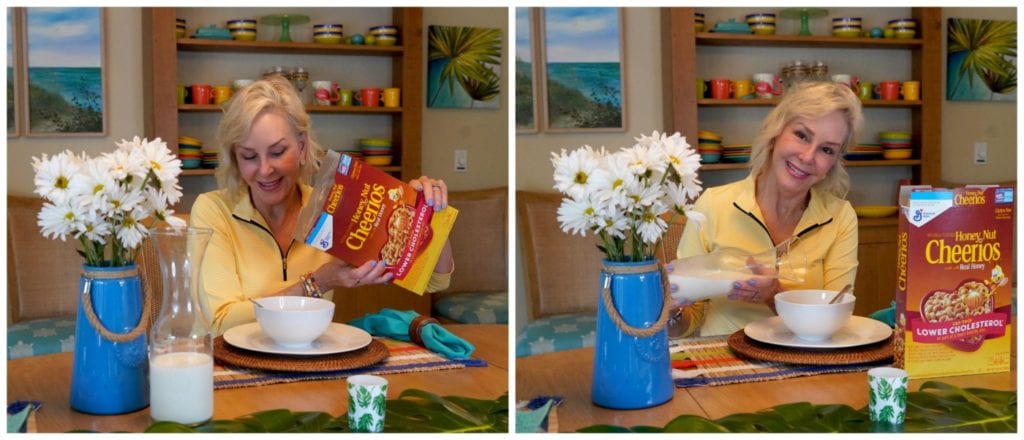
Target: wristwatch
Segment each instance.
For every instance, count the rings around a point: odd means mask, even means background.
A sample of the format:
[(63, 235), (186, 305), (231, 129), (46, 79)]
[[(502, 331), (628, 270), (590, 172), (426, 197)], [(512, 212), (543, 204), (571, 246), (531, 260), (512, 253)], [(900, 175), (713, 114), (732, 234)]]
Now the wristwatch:
[(319, 286), (311, 271), (301, 276), (301, 280), (304, 291), (305, 296), (310, 297), (319, 298), (323, 297)]

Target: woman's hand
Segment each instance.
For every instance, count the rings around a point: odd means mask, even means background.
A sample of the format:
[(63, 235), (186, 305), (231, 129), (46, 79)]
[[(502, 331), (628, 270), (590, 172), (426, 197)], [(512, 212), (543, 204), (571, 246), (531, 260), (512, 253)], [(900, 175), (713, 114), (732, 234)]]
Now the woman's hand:
[(394, 276), (390, 273), (385, 273), (386, 266), (383, 262), (374, 260), (368, 261), (358, 267), (351, 266), (339, 260), (334, 260), (320, 267), (314, 275), (323, 289), (328, 290), (340, 287), (350, 288), (373, 284), (385, 284), (391, 281)]
[(409, 182), (409, 184), (418, 191), (422, 192), (428, 206), (433, 206), (435, 211), (439, 211), (448, 205), (448, 190), (446, 185), (441, 179), (433, 179), (426, 176), (422, 176)]

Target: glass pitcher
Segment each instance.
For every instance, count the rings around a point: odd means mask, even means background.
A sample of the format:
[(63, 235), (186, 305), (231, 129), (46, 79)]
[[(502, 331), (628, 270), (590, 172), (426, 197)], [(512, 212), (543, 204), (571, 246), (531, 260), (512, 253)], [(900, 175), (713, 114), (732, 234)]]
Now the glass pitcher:
[(150, 412), (154, 421), (170, 421), (186, 424), (198, 424), (211, 419), (213, 415), (213, 334), (198, 298), (199, 273), (205, 251), (213, 230), (201, 228), (161, 228), (153, 231), (151, 236), (155, 243), (162, 277), (163, 299), (160, 312), (151, 330), (149, 357), (150, 367)]
[(707, 254), (702, 254), (672, 261), (673, 271), (669, 273), (669, 282), (678, 286), (678, 291), (671, 294), (676, 301), (684, 299), (691, 302), (728, 294), (734, 282), (760, 277), (773, 278), (787, 284), (803, 284), (807, 269), (807, 257), (802, 248), (796, 245), (799, 239), (793, 238), (761, 253), (754, 254), (735, 248), (721, 248)]

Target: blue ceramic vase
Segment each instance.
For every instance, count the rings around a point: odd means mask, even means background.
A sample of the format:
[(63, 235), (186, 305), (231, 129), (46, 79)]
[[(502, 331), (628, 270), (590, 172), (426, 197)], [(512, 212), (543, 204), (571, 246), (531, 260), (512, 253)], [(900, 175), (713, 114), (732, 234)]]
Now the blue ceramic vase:
[[(671, 400), (674, 390), (668, 345), (667, 330), (663, 327), (652, 335), (645, 337), (630, 336), (610, 317), (603, 300), (599, 299), (592, 387), (592, 402), (603, 407), (615, 409), (636, 409), (656, 406)], [(661, 274), (655, 259), (643, 262), (604, 262), (606, 270), (601, 273), (601, 287), (609, 285), (613, 304), (624, 322), (630, 326), (639, 329), (647, 329), (656, 324), (663, 310), (664, 298)], [(640, 272), (625, 274), (615, 274), (618, 268)], [(604, 294), (599, 287), (599, 295)]]
[(145, 312), (141, 284), (135, 265), (122, 267), (99, 267), (85, 266), (83, 275), (80, 281), (70, 399), (70, 405), (74, 410), (85, 413), (104, 415), (130, 413), (149, 406), (149, 392), (146, 332), (126, 342), (114, 342), (103, 336), (89, 320), (84, 309), (83, 292), (88, 282), (92, 309), (104, 328), (113, 333), (129, 333), (138, 325)]

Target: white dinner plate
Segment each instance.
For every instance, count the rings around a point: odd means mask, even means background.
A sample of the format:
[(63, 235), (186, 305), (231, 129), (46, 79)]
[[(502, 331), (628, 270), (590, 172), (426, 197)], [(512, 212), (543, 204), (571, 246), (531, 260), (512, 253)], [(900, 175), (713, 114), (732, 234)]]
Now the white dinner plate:
[(233, 346), (248, 350), (266, 353), (292, 355), (305, 355), (309, 356), (341, 353), (362, 348), (370, 344), (373, 336), (360, 328), (340, 323), (331, 323), (325, 333), (312, 342), (308, 347), (301, 348), (285, 347), (275, 344), (273, 340), (264, 334), (258, 322), (252, 322), (231, 328), (223, 334), (224, 340)]
[(788, 347), (801, 348), (846, 348), (871, 344), (887, 339), (892, 333), (892, 329), (884, 323), (873, 319), (859, 316), (852, 316), (846, 325), (835, 333), (829, 340), (817, 341), (807, 341), (799, 338), (786, 327), (779, 316), (774, 316), (750, 323), (743, 330), (748, 337), (760, 342)]

